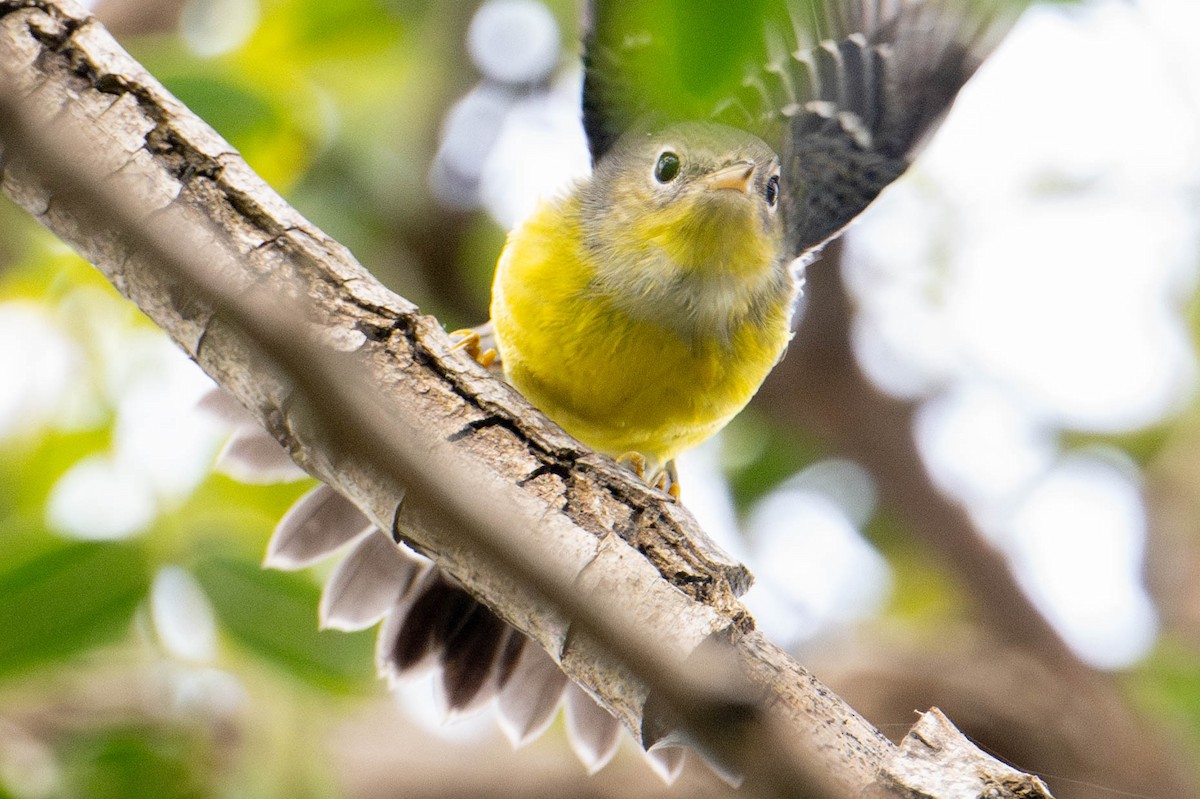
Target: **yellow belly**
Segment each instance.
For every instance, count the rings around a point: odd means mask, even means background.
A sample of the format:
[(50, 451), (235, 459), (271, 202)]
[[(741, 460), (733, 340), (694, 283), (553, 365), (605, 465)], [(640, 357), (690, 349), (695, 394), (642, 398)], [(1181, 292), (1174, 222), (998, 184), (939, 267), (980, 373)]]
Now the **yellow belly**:
[(545, 206), (536, 216), (511, 235), (497, 268), (490, 311), (506, 376), (535, 405), (583, 443), (614, 456), (634, 450), (659, 465), (713, 435), (746, 405), (779, 357), (789, 338), (790, 296), (755, 322), (735, 326), (726, 337), (697, 336), (689, 343), (663, 324), (631, 317), (595, 289), (594, 274), (568, 208)]

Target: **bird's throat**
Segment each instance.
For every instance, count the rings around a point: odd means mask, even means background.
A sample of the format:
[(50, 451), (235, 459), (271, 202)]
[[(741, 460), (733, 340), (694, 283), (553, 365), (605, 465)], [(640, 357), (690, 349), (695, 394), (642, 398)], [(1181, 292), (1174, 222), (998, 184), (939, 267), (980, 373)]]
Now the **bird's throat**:
[(743, 234), (744, 228), (702, 223), (661, 237), (634, 231), (630, 239), (642, 236), (637, 246), (618, 247), (614, 257), (602, 261), (615, 267), (600, 270), (593, 285), (605, 300), (637, 320), (653, 322), (692, 344), (713, 342), (728, 344), (742, 324), (755, 323), (765, 308), (788, 302), (793, 283), (768, 240), (750, 241)]

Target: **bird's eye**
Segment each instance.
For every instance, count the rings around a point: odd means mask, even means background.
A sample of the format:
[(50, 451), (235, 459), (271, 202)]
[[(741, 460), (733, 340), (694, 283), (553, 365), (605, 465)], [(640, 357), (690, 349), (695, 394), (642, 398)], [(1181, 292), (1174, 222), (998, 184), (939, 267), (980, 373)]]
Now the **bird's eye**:
[(769, 207), (773, 209), (777, 205), (779, 190), (779, 179), (777, 175), (772, 175), (768, 180), (765, 187), (765, 198)]
[(679, 174), (681, 165), (679, 157), (673, 152), (669, 151), (664, 151), (659, 156), (654, 169), (654, 177), (660, 183), (668, 183), (675, 179)]

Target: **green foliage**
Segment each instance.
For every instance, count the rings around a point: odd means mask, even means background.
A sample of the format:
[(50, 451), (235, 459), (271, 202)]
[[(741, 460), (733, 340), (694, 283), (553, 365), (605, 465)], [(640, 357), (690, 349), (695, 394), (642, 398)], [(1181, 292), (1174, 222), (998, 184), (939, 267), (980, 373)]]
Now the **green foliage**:
[[(607, 84), (601, 94), (607, 105), (616, 106), (614, 116), (632, 121), (649, 112), (670, 120), (707, 119), (720, 100), (732, 94), (742, 79), (742, 65), (759, 62), (762, 38), (769, 19), (777, 24), (783, 19), (777, 4), (761, 0), (731, 3), (714, 0), (638, 0), (594, 1), (596, 64), (605, 67), (597, 74)], [(609, 63), (620, 63), (622, 75), (607, 67)], [(605, 60), (610, 53), (617, 62)]]
[(1120, 451), (1131, 458), (1140, 466), (1147, 466), (1159, 455), (1170, 440), (1174, 426), (1174, 420), (1169, 424), (1159, 424), (1118, 433), (1097, 433), (1089, 431), (1065, 431), (1062, 436), (1063, 451), (1074, 451), (1099, 448)]
[(369, 633), (349, 634), (317, 630), (315, 619), (320, 590), (309, 580), (297, 575), (263, 570), (255, 563), (217, 555), (201, 559), (196, 565), (195, 573), (210, 599), (224, 631), (249, 652), (278, 666), (286, 673), (325, 690), (341, 692), (367, 690), (373, 685), (373, 636)]
[(653, 54), (660, 67), (657, 74), (664, 83), (654, 89), (669, 103), (679, 103), (679, 113), (700, 119), (720, 98), (729, 94), (742, 78), (741, 67), (759, 48), (771, 4), (763, 0), (729, 3), (722, 0), (658, 0), (637, 4), (637, 14), (621, 14), (622, 18), (635, 25), (639, 24), (662, 38), (662, 50)]
[(264, 485), (248, 485), (222, 474), (209, 475), (180, 506), (163, 514), (155, 523), (155, 538), (167, 545), (165, 555), (190, 563), (217, 550), (224, 555), (257, 565), (263, 555), (271, 531), (286, 511), (316, 481), (306, 480), (295, 483)]
[(283, 122), (280, 111), (259, 93), (221, 73), (197, 70), (186, 72), (172, 78), (167, 78), (171, 91), (188, 107), (231, 141), (250, 143), (265, 140), (278, 130)]
[(928, 550), (922, 545), (909, 527), (886, 509), (873, 517), (863, 531), (864, 535), (885, 555), (891, 568), (894, 582), (888, 613), (891, 618), (929, 630), (934, 630), (950, 621), (965, 621), (966, 610), (970, 605), (959, 586), (942, 565), (930, 558)]
[(784, 481), (823, 455), (825, 451), (815, 439), (807, 439), (794, 430), (781, 430), (753, 408), (748, 408), (733, 420), (723, 434), (721, 459), (737, 508), (744, 510)]
[(1150, 657), (1138, 666), (1137, 670), (1126, 682), (1126, 688), (1139, 703), (1155, 718), (1165, 721), (1183, 732), (1192, 754), (1193, 762), (1200, 762), (1200, 655), (1195, 642), (1165, 635)]
[(0, 448), (4, 455), (0, 460), (0, 523), (7, 525), (15, 524), (13, 517), (29, 519), (40, 517), (51, 488), (69, 467), (84, 457), (104, 450), (110, 442), (111, 432), (103, 427), (77, 431), (50, 431), (31, 440), (10, 443)]
[(181, 731), (144, 727), (118, 727), (82, 737), (72, 742), (65, 753), (67, 762), (66, 779), (68, 795), (93, 799), (202, 799), (213, 796), (204, 742)]
[[(118, 639), (127, 631), (134, 611), (145, 595), (150, 581), (147, 559), (141, 546), (119, 543), (67, 543), (22, 530), (25, 547), (12, 540), (6, 558), (0, 562), (0, 631), (0, 680), (22, 676), (33, 667), (70, 657), (90, 647)], [(13, 557), (20, 548), (29, 550), (24, 557)]]

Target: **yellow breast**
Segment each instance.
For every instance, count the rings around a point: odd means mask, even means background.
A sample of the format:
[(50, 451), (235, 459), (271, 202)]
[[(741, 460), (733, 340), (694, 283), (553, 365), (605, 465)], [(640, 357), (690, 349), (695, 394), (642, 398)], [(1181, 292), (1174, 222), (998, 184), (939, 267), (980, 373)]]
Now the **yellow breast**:
[[(631, 313), (629, 299), (611, 279), (601, 281), (593, 253), (584, 243), (578, 201), (570, 199), (544, 204), (532, 218), (511, 234), (496, 271), (491, 311), (498, 347), (508, 379), (540, 409), (583, 443), (613, 456), (636, 450), (658, 466), (714, 434), (745, 406), (782, 353), (790, 337), (789, 319), (794, 290), (791, 281), (773, 281), (767, 294), (760, 292), (722, 313), (730, 322), (721, 330), (692, 329), (684, 335), (674, 314)], [(701, 298), (700, 305), (717, 301)]]

